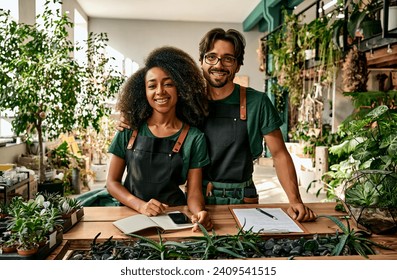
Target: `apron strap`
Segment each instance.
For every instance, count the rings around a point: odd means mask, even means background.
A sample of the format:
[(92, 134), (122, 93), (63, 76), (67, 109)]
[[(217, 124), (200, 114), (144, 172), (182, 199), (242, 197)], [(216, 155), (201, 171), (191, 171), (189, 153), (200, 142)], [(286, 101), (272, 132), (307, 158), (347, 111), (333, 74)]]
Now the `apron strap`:
[(132, 149), (134, 142), (135, 142), (138, 131), (137, 129), (135, 130), (134, 130), (131, 136), (127, 146), (127, 149)]
[[(188, 124), (184, 124), (182, 131), (179, 136), (172, 150), (173, 152), (178, 153), (186, 137), (190, 127)], [(138, 131), (139, 130), (134, 130), (131, 136), (127, 146), (127, 149), (132, 149), (134, 142), (135, 142)]]
[(186, 137), (190, 127), (188, 124), (184, 124), (182, 131), (179, 136), (174, 146), (172, 151), (176, 153), (178, 153)]
[(246, 106), (246, 87), (240, 86), (240, 118), (241, 120), (245, 120), (247, 119)]

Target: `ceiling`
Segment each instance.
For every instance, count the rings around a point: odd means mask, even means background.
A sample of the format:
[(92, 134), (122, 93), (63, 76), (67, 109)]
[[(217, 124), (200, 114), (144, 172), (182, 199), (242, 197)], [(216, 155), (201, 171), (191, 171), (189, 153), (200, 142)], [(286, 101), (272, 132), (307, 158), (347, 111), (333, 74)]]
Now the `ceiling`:
[(210, 22), (219, 22), (242, 23), (262, 0), (169, 0), (76, 0), (89, 17), (128, 19), (157, 20), (187, 21)]

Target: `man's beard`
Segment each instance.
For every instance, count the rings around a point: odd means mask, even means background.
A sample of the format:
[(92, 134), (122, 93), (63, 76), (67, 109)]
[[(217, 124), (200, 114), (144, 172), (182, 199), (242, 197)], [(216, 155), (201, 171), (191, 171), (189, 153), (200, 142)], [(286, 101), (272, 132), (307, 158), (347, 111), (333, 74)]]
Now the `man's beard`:
[(230, 76), (225, 76), (225, 79), (220, 80), (220, 79), (213, 78), (209, 72), (204, 72), (204, 77), (209, 85), (212, 87), (217, 88), (221, 88), (225, 86), (228, 83)]

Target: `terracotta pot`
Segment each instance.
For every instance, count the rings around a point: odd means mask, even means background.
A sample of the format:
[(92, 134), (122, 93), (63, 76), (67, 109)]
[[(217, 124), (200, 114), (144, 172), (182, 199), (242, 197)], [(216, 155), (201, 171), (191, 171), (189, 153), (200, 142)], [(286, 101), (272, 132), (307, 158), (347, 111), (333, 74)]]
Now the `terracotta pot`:
[(1, 249), (3, 253), (12, 253), (17, 251), (17, 245), (5, 246), (3, 245), (2, 249)]
[(26, 249), (19, 247), (17, 247), (17, 253), (22, 256), (30, 256), (36, 254), (38, 252), (39, 246), (37, 245), (32, 248)]

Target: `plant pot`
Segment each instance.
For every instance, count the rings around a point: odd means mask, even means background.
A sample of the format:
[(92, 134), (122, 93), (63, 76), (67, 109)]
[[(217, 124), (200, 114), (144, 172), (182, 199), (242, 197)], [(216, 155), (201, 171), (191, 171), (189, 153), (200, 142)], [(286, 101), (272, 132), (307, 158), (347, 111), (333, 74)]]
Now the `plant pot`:
[(373, 233), (378, 234), (394, 234), (397, 230), (397, 209), (382, 208), (374, 207), (363, 207), (350, 205), (346, 204), (351, 215), (356, 222), (358, 227), (368, 230)]
[(62, 197), (64, 194), (64, 189), (63, 182), (53, 182), (51, 183), (39, 183), (38, 186), (38, 192), (42, 193), (57, 194), (61, 195)]
[(345, 184), (342, 200), (346, 209), (356, 222), (358, 227), (365, 229), (376, 234), (387, 234), (397, 232), (397, 209), (395, 200), (393, 200), (395, 191), (397, 184), (397, 176), (394, 172), (379, 170), (359, 170), (352, 179)]
[(36, 245), (30, 248), (27, 248), (17, 247), (17, 253), (21, 256), (31, 256), (37, 253), (39, 249), (39, 247), (36, 243)]
[(17, 251), (17, 245), (3, 245), (1, 249), (2, 252), (6, 254), (7, 253), (13, 253)]
[(48, 242), (48, 238), (46, 236), (44, 239), (39, 242), (38, 243), (39, 248), (40, 248), (44, 247), (47, 243)]
[(94, 180), (97, 181), (106, 181), (107, 173), (107, 164), (92, 164), (91, 167), (91, 169), (94, 173)]
[(74, 193), (75, 194), (79, 194), (81, 193), (81, 189), (80, 187), (81, 183), (80, 174), (80, 170), (76, 168), (75, 167), (72, 171), (72, 186)]

